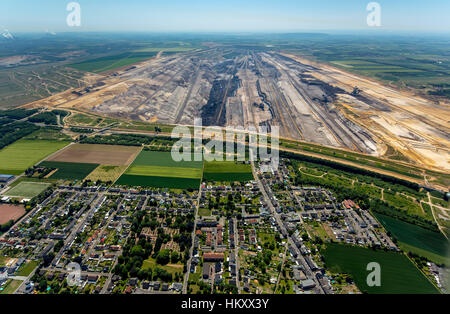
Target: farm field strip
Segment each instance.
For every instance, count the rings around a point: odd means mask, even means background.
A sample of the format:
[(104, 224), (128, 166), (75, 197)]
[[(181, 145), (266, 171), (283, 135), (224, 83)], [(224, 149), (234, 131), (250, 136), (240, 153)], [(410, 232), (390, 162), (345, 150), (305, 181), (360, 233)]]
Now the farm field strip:
[(70, 142), (41, 140), (20, 140), (0, 150), (0, 173), (5, 174), (18, 175), (22, 173), (27, 169), (31, 167), (48, 156), (67, 146)]
[(147, 176), (143, 176), (131, 175), (123, 174), (116, 183), (117, 185), (138, 186), (149, 188), (161, 188), (184, 189), (198, 189), (200, 185), (200, 179), (182, 178), (165, 177)]
[(194, 154), (191, 161), (183, 161), (177, 162), (172, 159), (171, 153), (167, 152), (142, 151), (135, 159), (132, 165), (153, 166), (169, 167), (186, 168), (203, 168), (203, 161), (194, 161)]
[(143, 52), (125, 53), (111, 56), (107, 56), (94, 59), (87, 60), (83, 62), (67, 65), (70, 67), (80, 71), (86, 71), (90, 72), (99, 73), (130, 65), (147, 60), (157, 55), (158, 51), (141, 51)]
[[(350, 274), (358, 287), (361, 291), (373, 294), (434, 294), (439, 293), (437, 289), (417, 268), (404, 254), (392, 252), (376, 251), (370, 249), (339, 244), (328, 244), (323, 253), (326, 266), (336, 273), (345, 273)], [(377, 287), (369, 287), (366, 280), (368, 273), (366, 269), (367, 265), (373, 262), (378, 263), (381, 267), (381, 286)]]
[(39, 166), (50, 168), (59, 169), (49, 177), (52, 179), (77, 180), (82, 180), (86, 177), (100, 165), (98, 164), (79, 163), (61, 162), (56, 162), (44, 161), (39, 164)]
[(202, 176), (203, 162), (187, 161), (175, 162), (170, 153), (164, 152), (142, 151), (115, 184), (122, 185), (162, 188), (187, 189), (195, 189), (199, 187)]
[(137, 166), (131, 166), (129, 170), (126, 173), (130, 175), (155, 176), (162, 176), (178, 178), (189, 178), (200, 179), (202, 175), (202, 169), (194, 168), (185, 168), (177, 167), (175, 172), (173, 167), (148, 166), (135, 165)]
[(86, 177), (86, 180), (90, 180), (94, 182), (98, 181), (99, 180), (105, 182), (109, 182), (109, 181), (113, 182), (116, 181), (127, 168), (127, 166), (118, 166), (104, 165), (100, 165), (92, 172)]
[(450, 247), (448, 240), (440, 233), (434, 232), (384, 215), (375, 213), (376, 217), (381, 223), (400, 243), (400, 245), (405, 244), (406, 248), (406, 251), (411, 251), (418, 254), (424, 255), (437, 263), (450, 263), (450, 257), (448, 254)]
[(229, 162), (223, 162), (216, 161), (212, 162), (205, 162), (204, 175), (204, 181), (212, 181), (225, 182), (236, 181), (243, 182), (253, 180), (253, 175), (251, 165), (241, 163)]
[(1, 204), (0, 207), (0, 225), (4, 224), (12, 220), (15, 221), (21, 217), (25, 214), (25, 208), (22, 206), (13, 205), (5, 204)]
[(49, 158), (47, 161), (63, 162), (84, 163), (101, 164), (117, 166), (124, 166), (129, 165), (140, 151), (140, 147), (130, 146), (107, 145), (93, 144), (75, 144)]

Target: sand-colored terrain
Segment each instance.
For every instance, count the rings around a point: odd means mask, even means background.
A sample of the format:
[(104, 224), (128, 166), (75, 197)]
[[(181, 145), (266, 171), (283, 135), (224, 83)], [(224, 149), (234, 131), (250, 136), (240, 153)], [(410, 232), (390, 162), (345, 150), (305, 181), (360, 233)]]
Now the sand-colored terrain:
[[(352, 74), (330, 66), (321, 64), (297, 56), (287, 55), (293, 59), (305, 64), (320, 68), (320, 71), (310, 71), (311, 75), (318, 79), (351, 92), (355, 86), (362, 90), (361, 96), (366, 97), (369, 103), (347, 94), (340, 96), (338, 102), (344, 105), (356, 114), (355, 122), (364, 125), (374, 133), (385, 143), (391, 145), (414, 162), (439, 170), (450, 170), (450, 104), (446, 102), (435, 103), (406, 91), (401, 91), (385, 86), (378, 82)], [(370, 105), (370, 101), (378, 102), (376, 105)]]
[[(244, 129), (279, 126), (281, 137), (348, 149), (376, 156), (383, 156), (386, 152), (394, 150), (406, 160), (431, 169), (441, 171), (450, 171), (450, 105), (446, 103), (437, 104), (406, 91), (399, 91), (375, 81), (352, 74), (328, 65), (319, 64), (297, 56), (267, 51), (263, 52), (213, 47), (208, 49), (170, 56), (162, 56), (104, 76), (92, 74), (85, 78), (91, 84), (87, 88), (70, 90), (30, 104), (29, 107), (53, 107), (93, 112), (98, 115), (139, 121), (191, 125), (196, 117), (201, 117), (206, 125), (240, 127)], [(355, 86), (361, 91), (354, 95)], [(226, 55), (233, 51), (232, 58)]]
[(103, 145), (76, 144), (70, 146), (47, 159), (47, 161), (62, 162), (104, 164), (114, 166), (127, 166), (132, 162), (140, 151), (140, 147), (128, 146), (121, 146)]

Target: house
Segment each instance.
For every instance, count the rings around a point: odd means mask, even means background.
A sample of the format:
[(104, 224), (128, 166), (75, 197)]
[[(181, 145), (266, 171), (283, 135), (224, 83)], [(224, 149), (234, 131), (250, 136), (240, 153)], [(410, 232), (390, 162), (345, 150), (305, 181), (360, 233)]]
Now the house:
[(171, 290), (179, 292), (182, 290), (183, 285), (180, 283), (173, 283), (171, 287)]
[(7, 268), (5, 267), (0, 267), (0, 284), (8, 279), (8, 277)]
[(112, 278), (112, 282), (118, 282), (120, 280), (120, 276), (118, 275), (113, 275)]
[(308, 290), (313, 289), (316, 285), (314, 281), (310, 279), (302, 281), (300, 287), (304, 290)]
[(88, 275), (87, 278), (88, 283), (96, 283), (98, 279), (99, 276), (97, 275)]
[(224, 254), (222, 253), (205, 253), (203, 256), (203, 261), (206, 262), (223, 262), (224, 260)]
[(138, 279), (136, 278), (130, 278), (129, 280), (129, 284), (134, 287), (137, 286), (138, 282)]
[(250, 281), (248, 277), (244, 277), (244, 291), (248, 293), (250, 292), (250, 287), (249, 283)]
[(163, 283), (161, 287), (161, 291), (168, 291), (169, 289), (169, 284), (167, 283)]
[(230, 272), (231, 276), (236, 276), (236, 264), (230, 264)]
[(203, 266), (202, 275), (203, 279), (207, 280), (208, 279), (213, 276), (211, 275), (213, 274), (211, 264), (207, 263), (206, 262)]
[(0, 184), (5, 184), (7, 183), (15, 177), (12, 175), (0, 175)]
[(58, 277), (58, 281), (62, 282), (64, 280), (65, 276), (65, 274), (63, 273), (59, 273)]

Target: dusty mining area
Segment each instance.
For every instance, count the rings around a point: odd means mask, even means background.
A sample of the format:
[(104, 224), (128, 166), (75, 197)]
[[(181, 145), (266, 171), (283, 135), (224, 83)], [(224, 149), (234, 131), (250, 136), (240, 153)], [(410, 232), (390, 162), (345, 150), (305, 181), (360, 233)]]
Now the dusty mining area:
[(449, 163), (450, 131), (448, 121), (450, 115), (449, 104), (436, 105), (425, 99), (386, 87), (377, 82), (362, 78), (327, 65), (320, 64), (292, 55), (268, 49), (254, 49), (250, 47), (216, 46), (211, 48), (173, 55), (161, 56), (117, 72), (99, 78), (99, 83), (89, 90), (62, 93), (36, 103), (63, 107), (82, 109), (108, 116), (150, 122), (190, 125), (194, 124), (194, 118), (201, 117), (204, 126), (263, 127), (270, 129), (279, 125), (281, 137), (317, 143), (323, 145), (344, 148), (379, 156), (384, 155), (390, 146), (412, 161), (439, 169), (450, 169)]

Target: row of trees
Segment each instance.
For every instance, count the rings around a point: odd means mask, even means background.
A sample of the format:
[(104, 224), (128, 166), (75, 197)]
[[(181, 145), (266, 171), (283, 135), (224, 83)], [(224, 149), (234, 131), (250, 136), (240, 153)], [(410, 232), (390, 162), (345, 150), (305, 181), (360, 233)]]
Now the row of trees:
[(38, 110), (36, 109), (29, 110), (23, 109), (12, 109), (10, 110), (6, 110), (0, 111), (0, 117), (3, 117), (15, 120), (21, 120), (26, 118), (38, 112)]
[(0, 149), (7, 146), (24, 137), (40, 129), (39, 127), (27, 122), (15, 122), (7, 124), (0, 125)]

